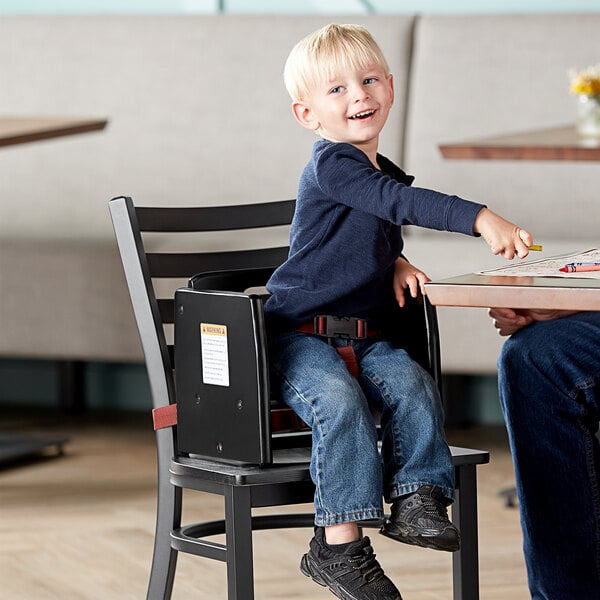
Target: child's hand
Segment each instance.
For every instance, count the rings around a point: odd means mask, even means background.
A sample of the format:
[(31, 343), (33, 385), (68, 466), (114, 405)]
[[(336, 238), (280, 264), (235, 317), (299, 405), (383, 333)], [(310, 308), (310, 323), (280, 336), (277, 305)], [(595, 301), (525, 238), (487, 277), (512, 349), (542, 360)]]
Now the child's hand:
[(480, 233), (490, 247), (494, 255), (502, 254), (506, 259), (513, 259), (516, 254), (520, 258), (525, 258), (529, 252), (528, 248), (533, 242), (533, 237), (529, 232), (508, 221), (487, 208), (483, 208), (478, 214), (475, 220), (473, 229), (475, 233)]
[(405, 299), (404, 290), (408, 287), (413, 298), (417, 297), (420, 289), (422, 295), (426, 295), (424, 284), (431, 280), (426, 274), (412, 265), (402, 257), (398, 257), (395, 262), (395, 267), (393, 283), (394, 293), (400, 307), (405, 306)]

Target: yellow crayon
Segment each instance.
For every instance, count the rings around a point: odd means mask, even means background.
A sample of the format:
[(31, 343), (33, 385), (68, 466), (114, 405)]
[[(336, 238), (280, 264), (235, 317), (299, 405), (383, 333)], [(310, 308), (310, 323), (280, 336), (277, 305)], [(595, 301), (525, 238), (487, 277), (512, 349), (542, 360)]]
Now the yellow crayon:
[(531, 251), (542, 251), (543, 248), (542, 245), (532, 245), (527, 248)]

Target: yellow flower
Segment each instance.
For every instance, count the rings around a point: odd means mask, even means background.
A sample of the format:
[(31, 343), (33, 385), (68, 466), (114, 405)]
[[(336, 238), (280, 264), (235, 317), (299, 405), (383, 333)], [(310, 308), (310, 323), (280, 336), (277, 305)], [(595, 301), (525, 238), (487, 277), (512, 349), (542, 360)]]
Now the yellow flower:
[(573, 70), (569, 73), (571, 82), (570, 85), (570, 91), (575, 94), (582, 95), (593, 96), (600, 95), (600, 63), (578, 72)]

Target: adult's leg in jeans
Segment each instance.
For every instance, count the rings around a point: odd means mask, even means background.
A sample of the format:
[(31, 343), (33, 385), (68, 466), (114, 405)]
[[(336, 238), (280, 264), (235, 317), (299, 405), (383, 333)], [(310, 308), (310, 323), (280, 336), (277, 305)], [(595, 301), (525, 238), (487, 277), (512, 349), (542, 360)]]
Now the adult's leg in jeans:
[(600, 451), (596, 434), (600, 412), (599, 387), (600, 377), (600, 312), (578, 314), (554, 321), (538, 322), (516, 333), (505, 342), (498, 362), (500, 396), (514, 461), (524, 543), (524, 550), (531, 594), (534, 600), (598, 600), (600, 596)]

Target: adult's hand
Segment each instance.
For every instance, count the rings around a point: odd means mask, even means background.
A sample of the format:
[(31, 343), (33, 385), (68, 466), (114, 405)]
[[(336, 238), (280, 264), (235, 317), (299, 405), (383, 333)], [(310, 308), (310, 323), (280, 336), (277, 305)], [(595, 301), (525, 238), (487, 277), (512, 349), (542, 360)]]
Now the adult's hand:
[(490, 308), (488, 314), (493, 320), (494, 327), (498, 330), (499, 335), (506, 336), (510, 335), (534, 322), (552, 320), (564, 317), (573, 314), (578, 311), (559, 310), (525, 309)]

